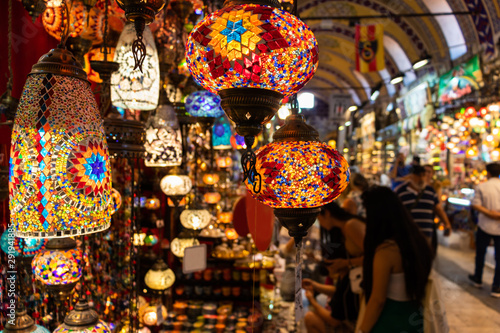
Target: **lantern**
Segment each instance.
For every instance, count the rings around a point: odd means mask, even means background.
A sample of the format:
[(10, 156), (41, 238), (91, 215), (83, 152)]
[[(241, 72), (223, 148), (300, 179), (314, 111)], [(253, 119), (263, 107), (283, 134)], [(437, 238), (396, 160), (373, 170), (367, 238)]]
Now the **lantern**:
[(134, 66), (134, 70), (138, 68), (142, 71), (144, 62), (147, 57), (147, 47), (144, 43), (143, 38), (143, 33), (147, 25), (154, 21), (156, 14), (165, 6), (165, 0), (116, 0), (119, 7), (125, 11), (125, 15), (128, 21), (134, 22), (134, 26), (137, 37), (137, 39), (131, 43), (131, 49), (133, 53)]
[(231, 144), (230, 140), (232, 135), (230, 124), (228, 120), (225, 116), (221, 116), (215, 120), (212, 133), (212, 144), (214, 149), (222, 150), (223, 149), (231, 149)]
[(153, 36), (148, 26), (144, 32), (145, 48), (145, 57), (143, 62), (142, 71), (134, 68), (134, 56), (132, 47), (135, 34), (133, 24), (127, 24), (120, 36), (115, 52), (113, 61), (120, 64), (118, 71), (114, 72), (111, 77), (111, 101), (114, 106), (126, 109), (147, 110), (157, 109), (160, 89), (160, 76), (159, 61)]
[(238, 239), (239, 235), (238, 234), (234, 228), (227, 228), (225, 231), (225, 235), (228, 240), (233, 240)]
[(175, 168), (170, 171), (168, 175), (163, 178), (160, 183), (160, 186), (163, 192), (173, 200), (176, 205), (191, 191), (192, 187), (192, 183), (191, 179), (187, 176), (182, 174), (181, 169)]
[(261, 147), (256, 153), (257, 157), (256, 169), (262, 176), (262, 189), (256, 189), (254, 184), (247, 178), (246, 183), (247, 188), (257, 200), (275, 209), (275, 214), (285, 227), (289, 230), (290, 236), (295, 237), (297, 242), (307, 234), (307, 230), (314, 222), (320, 207), (336, 199), (348, 185), (350, 174), (346, 160), (338, 152), (327, 145), (318, 141), (318, 132), (313, 128), (305, 123), (302, 115), (291, 114), (287, 119), (284, 126), (279, 129), (273, 136), (274, 142)]
[(173, 272), (163, 260), (159, 259), (153, 266), (145, 275), (145, 283), (147, 287), (156, 291), (161, 291), (165, 290), (169, 288), (174, 284), (175, 280), (175, 276)]
[(203, 209), (186, 209), (181, 213), (180, 218), (181, 223), (185, 228), (195, 230), (199, 230), (205, 228), (210, 223), (212, 216), (207, 210)]
[(70, 52), (61, 48), (56, 48), (46, 54), (34, 65), (25, 85), (15, 120), (12, 136), (10, 159), (10, 172), (9, 185), (11, 221), (18, 237), (49, 238), (92, 233), (107, 229), (110, 225), (110, 216), (108, 206), (111, 188), (111, 170), (103, 124), (92, 91), (81, 66)]
[[(186, 205), (186, 199), (184, 196), (177, 204), (178, 207), (181, 207)], [(167, 203), (169, 207), (176, 207), (176, 204), (168, 196), (167, 201)]]
[(262, 130), (262, 125), (272, 118), (280, 106), (281, 99), (298, 91), (311, 79), (318, 65), (318, 49), (316, 39), (310, 29), (296, 17), (272, 6), (279, 7), (279, 3), (271, 1), (258, 1), (262, 4), (252, 4), (252, 1), (239, 1), (235, 4), (228, 0), (224, 8), (206, 17), (198, 23), (188, 37), (186, 59), (190, 70), (194, 78), (201, 86), (210, 91), (220, 93), (222, 100), (220, 104), (230, 119), (236, 123), (236, 131), (243, 136), (255, 136)]
[(15, 237), (13, 228), (9, 227), (2, 235), (0, 239), (0, 246), (3, 251), (8, 254), (18, 257), (18, 256), (31, 257), (42, 251), (45, 247), (48, 240), (46, 239), (25, 238), (21, 238)]
[(202, 178), (203, 182), (207, 185), (213, 185), (219, 182), (220, 178), (218, 174), (216, 173), (205, 173)]
[(217, 204), (221, 199), (221, 194), (218, 192), (208, 192), (204, 194), (204, 199), (207, 204)]
[(220, 168), (227, 168), (232, 166), (233, 162), (232, 158), (229, 156), (221, 156), (216, 159), (216, 165)]
[(34, 320), (28, 315), (25, 309), (15, 308), (14, 320), (10, 319), (5, 321), (5, 326), (3, 331), (0, 331), (0, 333), (23, 333), (27, 332), (32, 333), (50, 333), (50, 331), (44, 327), (39, 325), (36, 325)]
[(88, 302), (80, 300), (78, 302), (65, 318), (63, 324), (56, 328), (53, 333), (111, 333), (111, 331), (107, 324), (103, 321), (99, 320), (99, 316), (95, 310), (90, 308)]
[(220, 212), (217, 216), (219, 222), (227, 224), (232, 222), (233, 220), (233, 212), (227, 211), (225, 212)]
[(166, 318), (167, 316), (167, 310), (165, 306), (161, 305), (146, 305), (142, 312), (142, 316), (140, 315), (141, 318), (145, 325), (149, 326), (153, 326), (157, 325), (158, 321), (158, 311), (160, 306), (161, 308), (162, 318)]
[(186, 99), (185, 104), (186, 110), (191, 116), (196, 117), (221, 117), (224, 113), (220, 105), (221, 100), (218, 95), (208, 91), (196, 91), (189, 95)]
[(122, 203), (122, 199), (121, 195), (116, 189), (112, 188), (111, 191), (110, 211), (110, 215), (112, 215), (117, 212), (119, 208), (120, 208)]
[(176, 256), (180, 258), (184, 258), (184, 250), (189, 247), (196, 246), (200, 244), (198, 240), (197, 239), (192, 236), (194, 236), (191, 232), (187, 232), (186, 230), (182, 231), (177, 238), (173, 239), (170, 245), (171, 252)]
[(143, 242), (144, 245), (147, 246), (153, 246), (157, 244), (158, 242), (158, 238), (157, 236), (153, 234), (148, 234), (150, 235), (145, 236)]
[(160, 208), (160, 201), (158, 198), (154, 197), (146, 199), (145, 208), (151, 210), (155, 210), (159, 208)]
[(56, 238), (51, 240), (47, 243), (45, 251), (39, 253), (34, 257), (31, 265), (35, 278), (47, 286), (49, 290), (57, 293), (61, 296), (66, 296), (76, 285), (82, 274), (82, 267), (81, 263), (83, 256), (82, 251), (76, 248), (76, 241), (70, 238)]
[(161, 167), (180, 166), (182, 162), (182, 138), (178, 120), (173, 107), (166, 97), (166, 94), (162, 88), (160, 105), (150, 116), (146, 124), (146, 141), (145, 146), (146, 152), (145, 161), (145, 165), (149, 167)]
[[(74, 38), (83, 33), (87, 20), (87, 12), (82, 2), (77, 1), (73, 1), (69, 4), (58, 2), (58, 3), (49, 1), (42, 16), (43, 27), (48, 34), (60, 42), (64, 29), (69, 28), (69, 36)], [(65, 13), (66, 9), (62, 6), (68, 6), (69, 12), (69, 24)]]

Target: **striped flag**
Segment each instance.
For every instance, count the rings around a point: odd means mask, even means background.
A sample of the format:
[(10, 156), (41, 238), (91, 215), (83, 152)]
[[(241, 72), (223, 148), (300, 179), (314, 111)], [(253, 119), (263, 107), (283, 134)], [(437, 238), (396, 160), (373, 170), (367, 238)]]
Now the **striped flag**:
[(383, 24), (377, 24), (375, 25), (368, 25), (366, 26), (356, 25), (355, 43), (356, 47), (356, 70), (362, 73), (366, 73), (370, 72), (383, 70), (385, 66), (383, 38)]

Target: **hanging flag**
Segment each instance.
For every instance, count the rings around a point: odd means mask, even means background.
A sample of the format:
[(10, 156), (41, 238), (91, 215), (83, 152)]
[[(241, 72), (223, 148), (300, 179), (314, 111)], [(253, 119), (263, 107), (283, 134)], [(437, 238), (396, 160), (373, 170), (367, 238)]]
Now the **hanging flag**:
[(362, 73), (364, 73), (382, 70), (385, 68), (383, 36), (383, 24), (377, 24), (375, 25), (368, 25), (366, 26), (356, 25), (355, 43), (356, 47), (356, 70)]

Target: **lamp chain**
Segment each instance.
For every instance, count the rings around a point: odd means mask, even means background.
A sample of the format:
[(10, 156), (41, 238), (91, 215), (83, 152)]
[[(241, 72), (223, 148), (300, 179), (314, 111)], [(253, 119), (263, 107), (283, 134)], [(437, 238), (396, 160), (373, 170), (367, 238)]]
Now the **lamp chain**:
[[(66, 42), (69, 36), (69, 31), (70, 25), (69, 20), (70, 22), (70, 11), (67, 3), (66, 0), (62, 0), (61, 4), (64, 10), (63, 17), (65, 16), (66, 18), (66, 23), (61, 33), (61, 41), (58, 47), (65, 48)], [(63, 24), (64, 22), (64, 17), (63, 20)]]
[(104, 61), (108, 61), (108, 47), (107, 43), (108, 27), (108, 0), (105, 0), (104, 17), (103, 37), (103, 42), (101, 47), (101, 51), (104, 55)]
[(253, 191), (256, 193), (260, 193), (261, 189), (261, 184), (262, 176), (257, 172), (256, 167), (256, 154), (252, 151), (252, 147), (255, 141), (255, 136), (246, 136), (244, 137), (247, 148), (246, 152), (242, 155), (241, 159), (241, 163), (243, 171), (243, 182), (248, 179), (249, 183), (253, 185)]
[(145, 23), (144, 19), (138, 18), (135, 21), (135, 26), (137, 37), (134, 41), (132, 45), (132, 50), (134, 58), (135, 63), (134, 70), (138, 68), (142, 72), (142, 66), (146, 56), (146, 46), (143, 41), (143, 34), (145, 27)]

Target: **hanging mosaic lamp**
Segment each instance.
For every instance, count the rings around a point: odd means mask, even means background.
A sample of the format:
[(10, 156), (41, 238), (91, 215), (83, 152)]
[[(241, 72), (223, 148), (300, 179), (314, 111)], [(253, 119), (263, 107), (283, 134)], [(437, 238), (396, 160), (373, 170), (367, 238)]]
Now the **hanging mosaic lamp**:
[(208, 172), (204, 174), (202, 178), (203, 183), (207, 185), (213, 185), (219, 182), (220, 178), (220, 177), (217, 173), (213, 172)]
[(146, 140), (145, 147), (146, 151), (145, 160), (145, 165), (149, 167), (163, 167), (180, 166), (182, 162), (182, 138), (179, 123), (173, 106), (168, 99), (165, 91), (161, 88), (159, 105), (156, 110), (152, 112), (146, 123)]
[(33, 274), (37, 280), (41, 281), (51, 291), (63, 298), (69, 295), (79, 280), (82, 274), (82, 267), (81, 262), (83, 258), (83, 252), (76, 248), (76, 241), (71, 238), (53, 238), (47, 244), (45, 250), (35, 255), (31, 264)]
[(174, 284), (175, 280), (175, 275), (165, 262), (160, 258), (145, 275), (145, 283), (147, 287), (153, 290), (157, 291), (161, 291), (165, 290), (169, 288)]
[(180, 215), (180, 219), (181, 223), (185, 228), (193, 230), (201, 230), (209, 225), (212, 218), (212, 216), (208, 210), (204, 209), (185, 209)]
[(2, 235), (0, 239), (0, 246), (3, 251), (8, 254), (12, 255), (16, 257), (20, 256), (25, 257), (31, 257), (44, 250), (45, 247), (48, 241), (47, 239), (23, 238), (19, 238), (14, 236), (14, 231), (12, 227), (9, 227)]
[(120, 37), (114, 55), (113, 61), (120, 64), (119, 69), (111, 75), (111, 100), (113, 105), (124, 109), (145, 110), (153, 110), (158, 107), (158, 103), (160, 88), (160, 75), (159, 60), (153, 36), (148, 26), (144, 31), (145, 53), (142, 67), (142, 71), (138, 69), (134, 68), (134, 59), (133, 46), (135, 34), (133, 25), (129, 23), (125, 25)]
[(179, 203), (191, 190), (193, 185), (191, 179), (180, 170), (179, 168), (175, 167), (160, 182), (160, 186), (163, 192), (171, 199), (177, 207)]
[(236, 132), (245, 137), (255, 136), (262, 131), (262, 125), (269, 121), (279, 109), (282, 98), (298, 91), (311, 79), (318, 65), (318, 49), (316, 40), (311, 30), (295, 16), (281, 10), (279, 2), (275, 0), (237, 0), (225, 2), (224, 8), (206, 17), (196, 25), (188, 37), (186, 59), (190, 70), (195, 80), (205, 89), (220, 94), (222, 107), (230, 119), (236, 123)]
[(33, 67), (26, 82), (15, 119), (11, 142), (9, 187), (11, 222), (18, 237), (42, 238), (65, 237), (102, 231), (110, 227), (110, 216), (108, 206), (111, 188), (111, 170), (106, 139), (103, 126), (96, 102), (85, 73), (73, 55), (65, 49), (59, 47), (43, 55)]
[(185, 102), (185, 106), (186, 110), (191, 116), (196, 117), (221, 117), (224, 113), (220, 105), (221, 99), (218, 95), (209, 91), (197, 91), (192, 93), (186, 98)]
[(213, 192), (208, 192), (204, 194), (204, 199), (207, 204), (211, 204), (213, 205), (218, 203), (221, 199), (222, 198), (220, 193), (219, 192), (211, 191)]
[(188, 235), (179, 235), (179, 237), (173, 239), (171, 244), (170, 242), (170, 250), (176, 257), (180, 258), (184, 258), (184, 250), (189, 247), (193, 246), (200, 245), (200, 243), (197, 239), (192, 236)]
[(232, 134), (231, 127), (229, 121), (225, 115), (217, 118), (214, 123), (212, 134), (213, 149), (220, 150), (231, 149), (231, 138)]
[(147, 50), (147, 46), (144, 42), (143, 34), (147, 25), (153, 22), (157, 13), (165, 6), (165, 0), (116, 0), (119, 7), (125, 11), (125, 15), (128, 21), (134, 23), (133, 27), (138, 38), (131, 43), (131, 48), (134, 65), (133, 69), (143, 70), (143, 66), (148, 54)]
[(256, 152), (257, 158), (256, 169), (262, 176), (262, 189), (258, 192), (254, 191), (254, 185), (247, 178), (246, 183), (247, 188), (258, 201), (274, 208), (275, 215), (288, 230), (291, 237), (294, 237), (297, 243), (306, 235), (309, 228), (314, 222), (322, 206), (333, 201), (344, 191), (348, 184), (350, 175), (349, 166), (343, 156), (327, 145), (319, 141), (319, 134), (314, 128), (306, 124), (302, 115), (292, 114), (286, 120), (285, 124), (273, 136), (274, 141), (262, 147)]
[(146, 304), (142, 309), (139, 309), (139, 314), (140, 320), (145, 324), (143, 325), (152, 326), (156, 326), (158, 323), (158, 314), (161, 310), (162, 318), (166, 318), (168, 314), (165, 306), (160, 304), (154, 305), (150, 305)]
[(3, 331), (0, 331), (0, 333), (50, 333), (50, 331), (44, 327), (39, 325), (36, 325), (34, 320), (28, 315), (26, 309), (16, 308), (13, 322), (11, 319), (5, 321), (5, 325)]
[(55, 329), (53, 333), (111, 333), (111, 330), (105, 322), (99, 319), (97, 312), (89, 306), (88, 302), (84, 300), (80, 300), (68, 314), (64, 319), (64, 323)]

